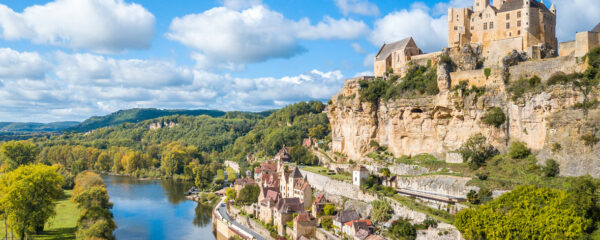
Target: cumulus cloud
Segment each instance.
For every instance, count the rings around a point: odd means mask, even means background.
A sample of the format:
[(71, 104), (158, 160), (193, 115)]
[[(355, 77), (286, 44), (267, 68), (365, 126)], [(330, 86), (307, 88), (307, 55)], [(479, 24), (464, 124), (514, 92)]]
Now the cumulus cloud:
[(405, 9), (390, 13), (382, 18), (375, 21), (373, 30), (368, 39), (376, 46), (380, 46), (384, 43), (389, 43), (409, 37), (413, 37), (419, 47), (427, 52), (438, 51), (447, 45), (448, 31), (448, 21), (447, 15), (437, 17), (432, 17), (427, 10), (422, 7), (424, 5), (414, 5), (409, 9)]
[(368, 32), (368, 28), (364, 22), (348, 19), (334, 19), (327, 16), (320, 22), (313, 26), (307, 18), (298, 21), (287, 19), (281, 13), (273, 11), (261, 5), (256, 5), (250, 8), (240, 11), (224, 7), (217, 7), (198, 14), (192, 14), (176, 18), (172, 21), (166, 37), (198, 51), (192, 56), (197, 60), (200, 67), (219, 66), (229, 66), (225, 68), (239, 68), (240, 64), (259, 62), (274, 58), (288, 58), (305, 51), (297, 42), (301, 39), (348, 39), (357, 38)]
[(336, 5), (344, 15), (354, 14), (370, 16), (375, 16), (379, 15), (379, 9), (376, 4), (371, 3), (367, 0), (335, 0)]
[[(342, 87), (345, 78), (340, 71), (325, 72), (314, 70), (296, 75), (280, 77), (245, 78), (233, 77), (228, 74), (218, 74), (179, 65), (167, 60), (120, 59), (92, 54), (71, 54), (57, 51), (54, 57), (45, 58), (34, 52), (21, 52), (10, 49), (0, 49), (0, 117), (0, 121), (37, 121), (82, 120), (94, 115), (102, 115), (121, 109), (138, 107), (183, 108), (189, 109), (204, 108), (212, 109), (258, 111), (280, 107), (295, 102), (305, 100), (325, 100), (329, 98)], [(8, 75), (2, 68), (7, 61), (5, 55), (11, 56), (13, 69), (27, 68), (32, 63), (47, 65), (43, 74), (27, 75), (30, 73), (15, 71)]]
[(565, 41), (574, 40), (576, 32), (589, 31), (600, 22), (600, 6), (597, 0), (573, 0), (565, 1), (553, 0), (557, 10), (557, 37), (559, 41)]
[(154, 31), (155, 18), (151, 13), (140, 5), (133, 3), (127, 3), (122, 0), (56, 0), (43, 5), (36, 5), (25, 8), (21, 13), (16, 12), (4, 5), (0, 4), (0, 37), (7, 40), (27, 39), (37, 44), (44, 44), (79, 49), (86, 49), (101, 53), (118, 52), (128, 49), (144, 49), (150, 47)]
[(220, 0), (220, 2), (222, 2), (225, 7), (230, 8), (236, 10), (240, 10), (248, 8), (253, 6), (260, 5), (262, 4), (262, 0)]
[(7, 48), (0, 48), (0, 79), (40, 79), (44, 78), (49, 66), (47, 62), (43, 60), (39, 54), (34, 52), (20, 52)]

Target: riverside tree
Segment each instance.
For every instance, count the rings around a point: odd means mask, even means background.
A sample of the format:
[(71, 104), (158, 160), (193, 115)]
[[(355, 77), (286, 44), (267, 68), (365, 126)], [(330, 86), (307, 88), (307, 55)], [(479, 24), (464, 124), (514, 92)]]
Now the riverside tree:
[(63, 191), (61, 187), (64, 181), (62, 176), (57, 173), (57, 167), (43, 165), (42, 164), (21, 166), (13, 171), (5, 174), (0, 177), (0, 190), (3, 194), (0, 200), (0, 204), (5, 212), (6, 218), (12, 230), (22, 239), (29, 238), (32, 234), (42, 232), (46, 221), (55, 214), (55, 210), (56, 200), (62, 195)]
[(74, 188), (72, 200), (76, 203), (81, 210), (81, 214), (78, 220), (77, 227), (77, 237), (81, 239), (114, 239), (113, 231), (116, 229), (116, 225), (113, 220), (113, 216), (110, 210), (113, 206), (109, 199), (109, 197), (104, 183), (100, 176), (91, 172), (82, 172), (76, 178), (76, 183)]

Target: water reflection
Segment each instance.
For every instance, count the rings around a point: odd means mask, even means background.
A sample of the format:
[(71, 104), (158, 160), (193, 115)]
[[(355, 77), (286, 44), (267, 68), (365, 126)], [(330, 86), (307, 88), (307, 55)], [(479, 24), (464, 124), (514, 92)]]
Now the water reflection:
[(134, 178), (115, 176), (103, 176), (112, 202), (114, 203), (113, 212), (118, 228), (115, 232), (117, 239), (206, 239), (210, 240), (215, 239), (212, 232), (211, 219), (211, 207), (199, 205), (192, 201), (187, 200), (184, 195), (185, 191), (190, 187), (192, 183), (180, 182), (169, 180), (139, 180)]

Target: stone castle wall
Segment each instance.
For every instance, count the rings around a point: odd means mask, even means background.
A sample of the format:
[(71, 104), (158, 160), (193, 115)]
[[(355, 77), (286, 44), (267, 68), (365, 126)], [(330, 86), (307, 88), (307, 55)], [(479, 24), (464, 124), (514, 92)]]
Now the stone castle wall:
[(446, 195), (451, 196), (464, 198), (470, 190), (478, 188), (466, 186), (467, 182), (471, 180), (471, 178), (445, 175), (424, 175), (426, 176), (402, 177), (398, 178), (398, 188), (403, 188), (424, 192)]
[(358, 186), (353, 185), (352, 183), (335, 180), (325, 176), (307, 171), (301, 170), (302, 175), (306, 177), (312, 188), (320, 192), (323, 192), (329, 194), (342, 196), (347, 198), (360, 200), (366, 202), (370, 202), (377, 199), (376, 197), (366, 193), (363, 193)]
[(537, 60), (533, 60), (522, 62), (515, 66), (510, 67), (510, 81), (515, 81), (521, 78), (528, 78), (534, 76), (538, 76), (544, 81), (550, 78), (554, 74), (558, 72), (562, 72), (568, 74), (578, 72), (582, 72), (588, 67), (584, 64), (581, 64), (575, 57), (571, 56), (565, 56), (556, 58)]

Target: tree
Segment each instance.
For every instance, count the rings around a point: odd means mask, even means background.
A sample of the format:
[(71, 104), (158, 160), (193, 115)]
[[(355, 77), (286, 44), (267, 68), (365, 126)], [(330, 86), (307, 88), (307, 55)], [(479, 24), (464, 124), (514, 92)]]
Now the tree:
[(554, 177), (558, 175), (560, 170), (559, 164), (554, 160), (552, 159), (547, 159), (545, 163), (545, 166), (542, 168), (543, 174), (546, 177)]
[(76, 234), (79, 239), (114, 239), (113, 232), (116, 228), (116, 225), (113, 220), (113, 216), (110, 210), (113, 205), (109, 200), (109, 196), (105, 187), (105, 185), (99, 175), (91, 172), (84, 172), (77, 175), (74, 189), (72, 199), (81, 211), (77, 224), (77, 230)]
[(305, 147), (300, 145), (297, 145), (290, 148), (290, 156), (292, 160), (293, 161), (299, 164), (312, 165), (314, 165), (318, 163), (318, 159)]
[(232, 188), (229, 188), (226, 190), (226, 194), (227, 200), (235, 200), (237, 195), (236, 194), (236, 190)]
[(412, 240), (416, 239), (417, 233), (416, 229), (409, 221), (401, 219), (398, 220), (393, 222), (391, 226), (388, 231), (389, 234), (393, 239)]
[(460, 147), (458, 151), (462, 156), (464, 162), (468, 162), (472, 169), (478, 169), (482, 165), (483, 165), (488, 158), (492, 157), (495, 153), (493, 146), (487, 143), (487, 139), (480, 133), (479, 133), (472, 136)]
[(506, 120), (506, 117), (504, 113), (501, 108), (497, 107), (492, 107), (494, 108), (489, 109), (482, 118), (482, 122), (488, 125), (489, 125), (493, 126), (497, 128), (501, 126)]
[(336, 212), (336, 207), (334, 205), (330, 204), (326, 204), (323, 208), (323, 214), (327, 215), (328, 216), (334, 215)]
[(381, 199), (380, 200), (376, 200), (372, 202), (371, 218), (376, 222), (385, 222), (389, 220), (391, 218), (394, 211), (390, 204), (387, 200)]
[(460, 211), (455, 218), (454, 225), (462, 232), (464, 239), (578, 239), (592, 228), (592, 220), (587, 218), (579, 205), (574, 200), (580, 197), (566, 191), (543, 187), (529, 186), (520, 186), (478, 208), (471, 208)]
[(316, 125), (316, 126), (309, 129), (309, 136), (310, 136), (315, 139), (323, 139), (328, 134), (327, 129), (327, 128), (322, 125)]
[(523, 159), (531, 154), (530, 150), (528, 149), (526, 144), (524, 142), (516, 141), (512, 143), (509, 149), (509, 156), (514, 159)]
[(24, 165), (11, 172), (5, 174), (0, 177), (0, 192), (4, 193), (0, 202), (7, 214), (7, 219), (11, 227), (21, 239), (29, 238), (30, 235), (37, 232), (41, 232), (46, 221), (55, 214), (55, 209), (56, 201), (61, 195), (63, 191), (61, 187), (64, 181), (62, 176), (56, 172), (58, 168), (39, 164), (37, 165)]
[(34, 162), (36, 158), (39, 153), (37, 146), (33, 143), (29, 141), (11, 141), (3, 144), (0, 148), (0, 154), (3, 160), (7, 166), (8, 171), (15, 169), (19, 166), (29, 164)]
[(241, 189), (237, 196), (236, 203), (237, 203), (245, 205), (252, 205), (250, 204), (255, 203), (258, 201), (258, 197), (260, 193), (260, 190), (257, 184), (251, 184)]
[(331, 229), (333, 225), (333, 219), (330, 217), (325, 217), (321, 218), (321, 227), (327, 230)]

